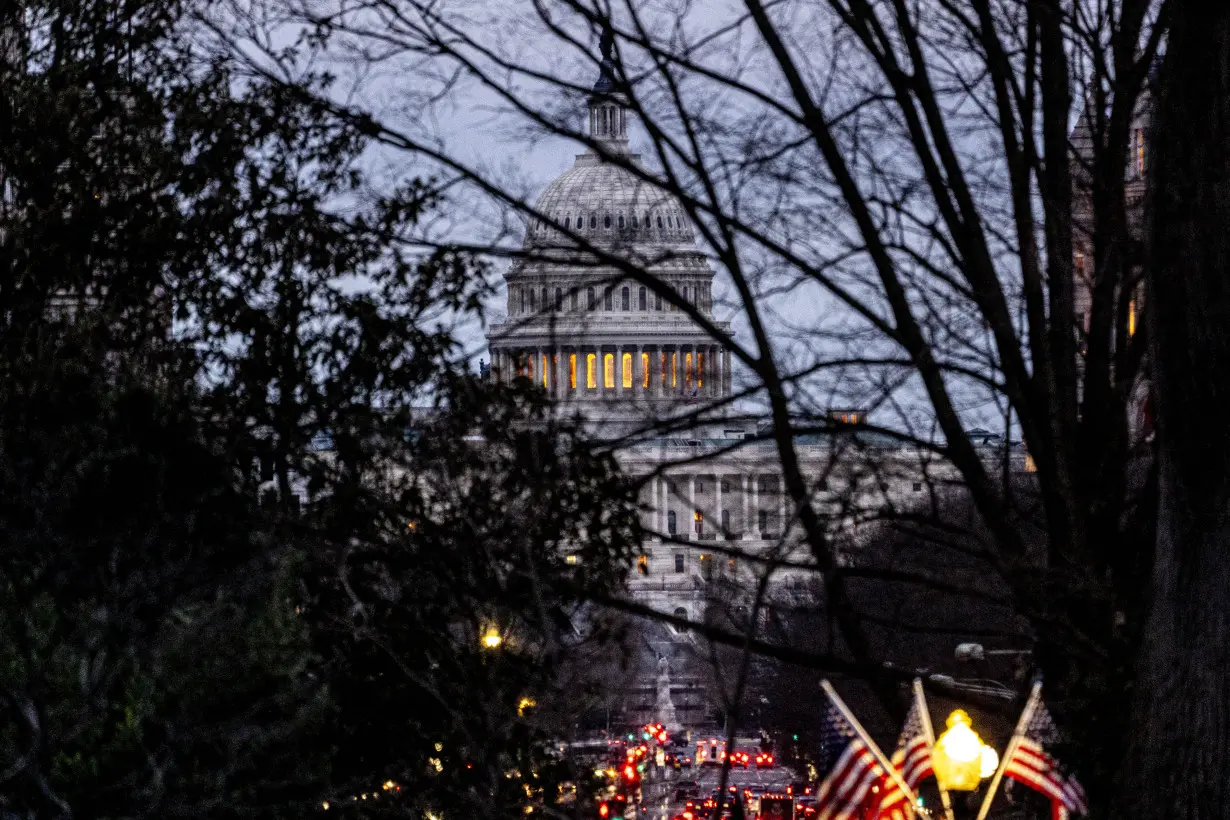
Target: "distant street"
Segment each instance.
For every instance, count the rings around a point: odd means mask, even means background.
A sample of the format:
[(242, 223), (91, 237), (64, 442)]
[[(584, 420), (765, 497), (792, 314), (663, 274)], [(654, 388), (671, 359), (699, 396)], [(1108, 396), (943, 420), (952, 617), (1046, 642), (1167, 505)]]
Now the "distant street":
[[(667, 779), (648, 782), (643, 786), (642, 793), (644, 802), (642, 816), (646, 820), (669, 820), (683, 810), (685, 801), (674, 799), (676, 789), (682, 783), (693, 780), (699, 784), (699, 794), (702, 799), (709, 796), (719, 785), (721, 769), (717, 767), (699, 767), (677, 772), (669, 770)], [(764, 769), (734, 767), (728, 772), (727, 785), (736, 787), (740, 790), (749, 789), (758, 794), (770, 791), (783, 791), (795, 778), (790, 769), (779, 767)]]

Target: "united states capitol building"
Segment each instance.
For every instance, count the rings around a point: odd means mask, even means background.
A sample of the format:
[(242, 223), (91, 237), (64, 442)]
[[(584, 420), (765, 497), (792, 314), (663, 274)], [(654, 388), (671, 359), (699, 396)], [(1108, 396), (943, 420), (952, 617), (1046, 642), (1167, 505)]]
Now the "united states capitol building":
[[(772, 595), (788, 595), (816, 575), (800, 567), (811, 563), (778, 467), (777, 446), (754, 417), (736, 412), (729, 323), (714, 314), (714, 269), (697, 244), (695, 230), (679, 201), (637, 174), (642, 160), (628, 146), (629, 111), (604, 62), (604, 71), (588, 100), (590, 137), (600, 149), (577, 154), (573, 166), (548, 185), (537, 200), (536, 211), (554, 224), (536, 220), (527, 225), (521, 258), (506, 272), (507, 316), (489, 327), (492, 379), (527, 378), (547, 391), (559, 413), (580, 415), (596, 436), (624, 442), (616, 449), (624, 471), (643, 480), (642, 501), (647, 536), (631, 574), (629, 595), (657, 611), (703, 621), (716, 584), (736, 594), (756, 587), (756, 578), (774, 562), (793, 565), (773, 572)], [(848, 536), (857, 530), (861, 510), (877, 510), (891, 498), (900, 505), (932, 485), (940, 468), (933, 456), (850, 430), (862, 419), (860, 409), (832, 410), (845, 433), (795, 437), (795, 449), (826, 525)], [(664, 626), (646, 640), (651, 652), (668, 661), (675, 675), (671, 697), (682, 722), (703, 725), (706, 697), (680, 661), (690, 635)], [(632, 690), (624, 711), (630, 723), (650, 716), (660, 699), (652, 678)], [(650, 278), (674, 290), (675, 303), (645, 285)], [(865, 454), (871, 444), (875, 458), (849, 458), (851, 448)], [(661, 682), (658, 663), (646, 665)]]

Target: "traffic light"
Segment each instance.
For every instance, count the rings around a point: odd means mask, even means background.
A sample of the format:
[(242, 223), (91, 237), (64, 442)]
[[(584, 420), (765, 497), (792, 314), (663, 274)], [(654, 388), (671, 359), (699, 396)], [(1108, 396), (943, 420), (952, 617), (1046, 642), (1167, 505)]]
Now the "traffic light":
[(792, 740), (798, 742), (799, 738), (798, 734), (793, 734), (792, 736)]
[(664, 731), (660, 731), (657, 737), (658, 742), (662, 744), (666, 743), (668, 739), (668, 734)]

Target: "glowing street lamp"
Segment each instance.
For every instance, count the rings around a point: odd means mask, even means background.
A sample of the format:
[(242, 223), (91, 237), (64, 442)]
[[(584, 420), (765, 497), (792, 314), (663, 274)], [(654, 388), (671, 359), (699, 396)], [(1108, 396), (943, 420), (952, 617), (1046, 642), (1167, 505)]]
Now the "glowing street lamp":
[(503, 643), (503, 638), (495, 624), (487, 627), (481, 637), (481, 644), (484, 649), (491, 650), (498, 649)]
[[(949, 791), (974, 791), (983, 777), (985, 745), (971, 727), (971, 722), (967, 713), (958, 709), (946, 719), (947, 730), (936, 740), (933, 756), (933, 763), (937, 780), (942, 788)], [(990, 773), (994, 775), (994, 767)]]

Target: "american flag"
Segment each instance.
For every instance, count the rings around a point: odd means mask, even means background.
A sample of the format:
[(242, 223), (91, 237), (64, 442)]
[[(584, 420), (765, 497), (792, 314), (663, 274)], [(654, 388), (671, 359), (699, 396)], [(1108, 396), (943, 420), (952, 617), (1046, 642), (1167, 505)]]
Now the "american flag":
[(816, 820), (846, 820), (857, 817), (871, 790), (885, 773), (874, 755), (830, 699), (827, 705), (821, 731), (820, 769), (825, 775), (816, 793)]
[[(910, 789), (916, 792), (921, 781), (934, 773), (931, 748), (923, 728), (919, 699), (915, 697), (895, 750), (890, 760)], [(900, 787), (895, 779), (885, 775), (881, 784), (881, 795), (872, 817), (888, 820), (905, 820), (913, 815), (909, 797)]]
[(1063, 773), (1055, 759), (1044, 748), (1058, 739), (1058, 731), (1044, 704), (1040, 700), (1035, 711), (1004, 768), (1004, 775), (1044, 794), (1070, 812), (1087, 814), (1088, 810), (1085, 792), (1076, 779)]

